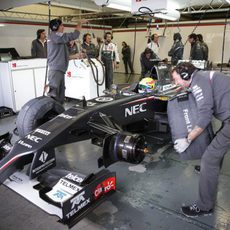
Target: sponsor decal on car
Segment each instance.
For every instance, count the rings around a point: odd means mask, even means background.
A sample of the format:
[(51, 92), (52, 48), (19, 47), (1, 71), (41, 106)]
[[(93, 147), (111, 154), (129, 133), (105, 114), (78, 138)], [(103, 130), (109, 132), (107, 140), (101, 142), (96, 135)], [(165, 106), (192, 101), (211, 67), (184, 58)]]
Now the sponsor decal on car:
[(43, 139), (41, 138), (31, 134), (28, 134), (25, 138), (32, 141), (36, 143), (38, 143)]
[(32, 146), (26, 143), (22, 140), (19, 140), (18, 143), (19, 144), (30, 149), (32, 148)]
[(59, 183), (59, 186), (64, 190), (69, 193), (73, 195), (74, 194), (78, 192), (83, 188), (79, 186), (62, 178), (61, 178), (58, 183)]
[(147, 104), (146, 102), (145, 102), (141, 104), (137, 104), (133, 106), (125, 108), (125, 117), (132, 116), (137, 114), (142, 113), (147, 111), (145, 107)]
[(94, 199), (98, 199), (101, 195), (105, 194), (113, 190), (116, 190), (116, 179), (115, 177), (111, 177), (104, 180), (104, 181), (97, 185), (94, 191)]
[(38, 133), (42, 134), (46, 136), (50, 135), (51, 132), (50, 132), (46, 130), (40, 129), (39, 128), (35, 130), (34, 133)]
[(72, 195), (56, 187), (54, 187), (51, 191), (47, 193), (47, 196), (52, 200), (55, 202), (62, 203), (67, 200), (71, 198)]
[(65, 119), (69, 120), (73, 118), (74, 117), (66, 114), (61, 114), (57, 116), (60, 117), (61, 117)]
[(66, 214), (66, 216), (68, 219), (74, 215), (90, 203), (90, 198), (86, 198), (85, 195), (85, 191), (82, 191), (81, 193), (70, 200), (71, 206), (71, 210), (70, 212)]
[(77, 174), (70, 173), (68, 174), (64, 177), (75, 182), (80, 183), (85, 179), (81, 177)]
[(45, 170), (43, 169), (48, 168), (52, 163), (53, 165), (53, 163), (55, 160), (55, 158), (51, 158), (51, 159), (47, 161), (43, 164), (39, 166), (38, 167), (33, 169), (32, 172), (35, 173), (40, 173), (38, 172)]
[(42, 153), (39, 158), (39, 160), (43, 163), (45, 163), (48, 156), (48, 155), (49, 154), (44, 151), (42, 151)]
[(13, 181), (19, 184), (22, 184), (23, 183), (23, 179), (18, 176), (14, 174), (9, 177), (10, 181)]

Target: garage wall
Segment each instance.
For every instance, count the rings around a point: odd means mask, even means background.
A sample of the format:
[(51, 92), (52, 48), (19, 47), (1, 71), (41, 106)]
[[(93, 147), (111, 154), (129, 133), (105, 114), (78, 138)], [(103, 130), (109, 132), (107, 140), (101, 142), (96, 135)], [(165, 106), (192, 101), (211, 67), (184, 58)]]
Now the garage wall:
[[(45, 29), (48, 34), (48, 25), (44, 23), (45, 24), (33, 24), (18, 22), (19, 23), (13, 22), (7, 23), (0, 23), (0, 48), (4, 48), (15, 47), (18, 52), (20, 56), (30, 56), (31, 43), (36, 37), (36, 31), (39, 29)], [(92, 31), (95, 35), (95, 37), (103, 37), (104, 33), (104, 31), (110, 31), (112, 27), (106, 27), (105, 29), (100, 26), (97, 27), (82, 29), (80, 40), (82, 43), (82, 35), (87, 32), (92, 33)], [(65, 32), (72, 32), (74, 29), (74, 25), (68, 25), (68, 28), (66, 25), (65, 29)], [(93, 43), (97, 44), (96, 43), (96, 38), (92, 39)]]
[[(30, 56), (31, 41), (35, 38), (37, 29), (43, 28), (47, 31), (47, 23), (35, 24), (24, 22), (11, 22), (1, 23), (0, 21), (0, 48), (15, 47), (21, 56)], [(196, 28), (195, 33), (199, 33), (203, 34), (205, 42), (208, 44), (210, 52), (209, 53), (209, 59), (214, 63), (220, 63), (222, 55), (222, 47), (224, 27), (224, 20), (214, 21), (204, 21)], [(145, 48), (147, 43), (146, 30), (145, 26), (134, 31), (134, 28), (120, 29), (113, 29), (114, 41), (118, 46), (120, 53), (121, 51), (121, 45), (122, 41), (126, 41), (130, 46), (133, 52), (135, 47), (134, 69), (136, 73), (140, 73), (140, 64), (139, 60), (140, 54)], [(169, 58), (167, 54), (173, 43), (173, 34), (179, 31), (182, 35), (182, 40), (185, 44), (188, 35), (192, 32), (197, 22), (187, 22), (185, 23), (181, 23), (177, 25), (176, 23), (168, 24), (166, 28), (164, 24), (159, 24), (158, 30), (155, 25), (152, 27), (151, 32), (160, 35), (159, 42), (161, 47), (160, 52), (160, 58)], [(228, 62), (230, 55), (230, 21), (229, 19), (226, 29), (225, 47), (224, 56), (224, 62)], [(103, 37), (104, 32), (112, 29), (109, 26), (105, 29), (100, 26), (90, 28), (82, 29), (82, 35), (86, 32), (94, 32), (95, 36)], [(190, 43), (187, 42), (185, 46), (184, 55), (184, 59), (189, 59)], [(65, 29), (66, 32), (70, 32), (74, 30), (74, 25), (69, 25)], [(124, 72), (124, 66), (121, 58), (121, 63), (119, 69), (116, 70), (119, 72)], [(134, 36), (136, 32), (136, 45), (134, 45)], [(95, 44), (97, 39), (92, 39)]]
[[(221, 63), (222, 53), (223, 38), (224, 28), (224, 20), (220, 21), (205, 21), (199, 24), (194, 33), (203, 35), (204, 41), (208, 44), (209, 48), (209, 60), (215, 63)], [(160, 58), (170, 58), (168, 56), (168, 52), (171, 47), (173, 43), (173, 34), (176, 32), (180, 32), (182, 36), (182, 42), (185, 44), (188, 35), (192, 33), (196, 25), (196, 22), (186, 22), (186, 24), (168, 24), (165, 28), (165, 24), (158, 24), (159, 28), (155, 27), (152, 27), (151, 32), (156, 33), (160, 36), (159, 40), (160, 48)], [(136, 73), (140, 73), (140, 63), (139, 61), (140, 53), (144, 51), (147, 43), (146, 28), (140, 28), (136, 30), (135, 60), (134, 58), (134, 69)], [(113, 32), (114, 37), (114, 41), (118, 46), (120, 53), (122, 48), (121, 44), (124, 40), (131, 48), (133, 52), (134, 48), (134, 38), (135, 32), (133, 28), (126, 29), (114, 29)], [(225, 41), (224, 62), (228, 62), (230, 55), (230, 22), (229, 20), (226, 29)], [(189, 59), (190, 48), (191, 46), (189, 42), (187, 42), (184, 49), (184, 59)], [(124, 66), (122, 61), (118, 70), (118, 72), (124, 72)]]

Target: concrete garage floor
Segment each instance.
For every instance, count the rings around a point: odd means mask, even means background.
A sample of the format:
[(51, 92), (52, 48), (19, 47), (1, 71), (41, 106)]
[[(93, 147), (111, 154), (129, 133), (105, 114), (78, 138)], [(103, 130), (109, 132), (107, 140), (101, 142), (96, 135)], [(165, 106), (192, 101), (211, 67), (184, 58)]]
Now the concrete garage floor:
[[(182, 161), (173, 149), (170, 144), (164, 145), (157, 145), (153, 144), (152, 152), (141, 164), (137, 166), (122, 162), (117, 163), (109, 167), (109, 171), (115, 171), (117, 176), (117, 191), (107, 199), (87, 216), (74, 226), (72, 230), (95, 230), (99, 229), (118, 230), (157, 230), (162, 229), (181, 230), (210, 229), (225, 230), (230, 229), (230, 201), (229, 197), (230, 187), (230, 161), (229, 154), (226, 154), (219, 178), (219, 185), (215, 210), (212, 216), (193, 218), (187, 218), (181, 214), (180, 208), (183, 203), (189, 204), (196, 200), (197, 195), (199, 175), (194, 172), (194, 165), (200, 161)], [(68, 227), (57, 222), (58, 218), (54, 216), (50, 216), (40, 209), (4, 186), (0, 186), (0, 230), (13, 230), (17, 229), (26, 230), (54, 230), (68, 229)], [(65, 168), (86, 174), (99, 171), (97, 167), (97, 158), (101, 156), (101, 148), (91, 145), (90, 140), (59, 147), (56, 152), (58, 168)], [(6, 118), (0, 119), (0, 134), (8, 131), (12, 132), (15, 127), (16, 116), (11, 116)], [(125, 76), (120, 74), (115, 74), (115, 80), (121, 83), (125, 82)], [(137, 75), (129, 81), (135, 81), (139, 76)], [(13, 135), (13, 142), (18, 138)], [(215, 122), (215, 130), (219, 125)]]

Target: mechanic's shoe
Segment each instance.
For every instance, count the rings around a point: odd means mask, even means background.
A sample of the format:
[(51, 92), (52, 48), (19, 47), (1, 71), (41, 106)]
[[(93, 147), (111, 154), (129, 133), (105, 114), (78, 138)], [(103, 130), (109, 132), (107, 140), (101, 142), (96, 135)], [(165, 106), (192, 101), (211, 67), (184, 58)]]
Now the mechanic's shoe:
[(200, 174), (201, 167), (199, 166), (201, 165), (195, 165), (194, 167), (194, 171), (199, 174)]
[(199, 208), (198, 208), (196, 204), (192, 204), (194, 205), (186, 206), (182, 206), (181, 209), (184, 215), (188, 217), (192, 217), (205, 216), (211, 215), (213, 212), (213, 210), (211, 209), (208, 211), (204, 211)]

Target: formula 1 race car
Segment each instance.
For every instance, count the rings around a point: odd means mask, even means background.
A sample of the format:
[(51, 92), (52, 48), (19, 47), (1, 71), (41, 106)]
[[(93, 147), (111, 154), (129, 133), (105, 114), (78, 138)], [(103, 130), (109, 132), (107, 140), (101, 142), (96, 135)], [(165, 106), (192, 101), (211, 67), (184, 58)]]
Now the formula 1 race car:
[[(174, 97), (177, 92), (178, 88), (172, 84), (167, 66), (163, 65), (156, 68), (157, 80), (153, 82), (154, 86), (151, 90), (142, 88), (140, 93), (140, 84), (135, 83), (127, 88), (88, 101), (84, 100), (80, 101), (74, 106), (64, 111), (63, 107), (52, 98), (43, 96), (38, 98), (33, 99), (24, 105), (17, 118), (17, 126), (20, 139), (12, 146), (8, 142), (2, 144), (1, 152), (0, 171), (0, 183), (7, 183), (7, 178), (14, 176), (16, 179), (18, 174), (13, 174), (18, 170), (23, 169), (25, 165), (29, 165), (27, 172), (29, 180), (31, 180), (37, 177), (41, 184), (33, 183), (33, 188), (39, 187), (39, 196), (45, 201), (62, 209), (61, 219), (66, 223), (73, 219), (75, 215), (84, 210), (95, 200), (110, 192), (115, 190), (115, 175), (106, 169), (104, 169), (97, 174), (85, 176), (75, 172), (65, 171), (57, 171), (53, 174), (46, 171), (55, 166), (56, 162), (55, 153), (55, 148), (58, 146), (81, 141), (91, 139), (92, 143), (102, 147), (102, 155), (98, 160), (98, 167), (107, 167), (118, 161), (124, 161), (137, 164), (140, 163), (148, 152), (148, 136), (157, 140), (166, 141), (170, 141), (170, 131), (167, 118), (167, 102), (169, 98)], [(8, 183), (8, 187), (12, 186)]]

